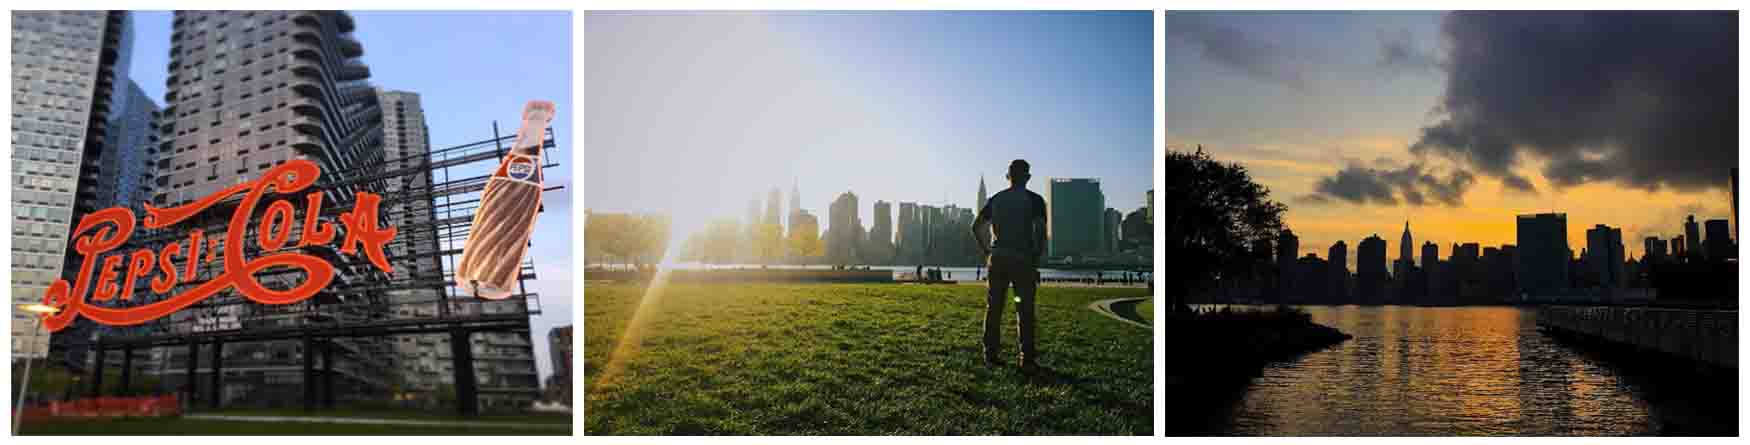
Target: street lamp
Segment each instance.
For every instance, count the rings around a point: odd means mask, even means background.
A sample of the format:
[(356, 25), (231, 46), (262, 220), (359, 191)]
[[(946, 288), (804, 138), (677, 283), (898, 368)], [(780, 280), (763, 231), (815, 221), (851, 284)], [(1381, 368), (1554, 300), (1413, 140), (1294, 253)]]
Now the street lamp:
[[(34, 354), (28, 347), (26, 351), (25, 367), (20, 386), (12, 424), (12, 435), (17, 436), (19, 432), (19, 428), (28, 387)], [(42, 319), (44, 315), (58, 313), (60, 309), (38, 303), (18, 305), (16, 309), (33, 314), (33, 322), (31, 342), (26, 346), (34, 346), (35, 341), (38, 336), (36, 332), (41, 328)]]

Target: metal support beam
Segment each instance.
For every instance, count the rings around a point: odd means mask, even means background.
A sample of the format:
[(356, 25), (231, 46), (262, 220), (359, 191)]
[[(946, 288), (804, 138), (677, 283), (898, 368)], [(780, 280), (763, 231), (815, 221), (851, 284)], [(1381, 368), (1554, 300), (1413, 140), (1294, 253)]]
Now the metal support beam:
[(91, 381), (90, 397), (101, 397), (103, 394), (103, 381), (106, 355), (104, 346), (101, 340), (94, 344), (93, 349), (95, 355)]
[(328, 340), (321, 343), (322, 347), (322, 360), (323, 366), (321, 382), (322, 384), (322, 407), (329, 409), (335, 408), (334, 387), (335, 372), (333, 368), (334, 364), (334, 354), (335, 346), (330, 338)]
[(452, 362), (454, 385), (456, 395), (455, 399), (458, 406), (458, 414), (467, 417), (477, 416), (478, 412), (477, 382), (474, 374), (472, 352), (470, 340), (471, 332), (465, 329), (458, 328), (451, 331)]
[(210, 381), (208, 391), (208, 405), (210, 409), (219, 409), (222, 405), (220, 397), (223, 384), (222, 379), (222, 352), (224, 344), (222, 341), (215, 341), (211, 350)]
[(191, 408), (195, 406), (194, 401), (198, 392), (197, 387), (197, 380), (199, 349), (199, 342), (191, 338), (187, 346), (188, 350), (187, 355), (184, 386), (183, 390), (186, 403), (183, 405)]
[(114, 394), (118, 396), (125, 396), (130, 395), (132, 386), (133, 350), (132, 346), (125, 346), (120, 349), (123, 351), (122, 364), (122, 368), (120, 376), (120, 387), (116, 389)]
[(302, 367), (303, 407), (306, 412), (315, 411), (317, 402), (317, 387), (319, 383), (315, 375), (315, 367), (316, 347), (312, 336), (305, 335), (303, 339), (302, 358)]

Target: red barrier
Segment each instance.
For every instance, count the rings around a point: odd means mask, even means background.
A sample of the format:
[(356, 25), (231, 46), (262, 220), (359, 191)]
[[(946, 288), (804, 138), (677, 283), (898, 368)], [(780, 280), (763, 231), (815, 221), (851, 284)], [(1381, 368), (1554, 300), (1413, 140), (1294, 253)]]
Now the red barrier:
[(22, 414), (23, 420), (27, 421), (78, 418), (137, 417), (160, 417), (177, 416), (181, 415), (179, 400), (174, 394), (163, 396), (129, 397), (105, 397), (49, 402), (45, 404), (25, 408)]

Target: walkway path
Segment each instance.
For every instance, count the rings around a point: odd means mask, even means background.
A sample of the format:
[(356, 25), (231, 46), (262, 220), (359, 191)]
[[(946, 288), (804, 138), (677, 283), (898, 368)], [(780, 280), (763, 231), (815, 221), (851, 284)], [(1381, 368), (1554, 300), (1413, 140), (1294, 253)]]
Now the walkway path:
[(1145, 329), (1152, 329), (1152, 327), (1142, 320), (1120, 314), (1135, 314), (1134, 306), (1148, 298), (1144, 297), (1130, 297), (1097, 301), (1090, 304), (1088, 308), (1108, 317)]
[(569, 429), (572, 425), (562, 424), (520, 423), (513, 422), (451, 421), (361, 418), (308, 416), (266, 416), (244, 415), (191, 414), (182, 416), (186, 419), (252, 422), (290, 422), (323, 423), (389, 425), (496, 428), (529, 429)]

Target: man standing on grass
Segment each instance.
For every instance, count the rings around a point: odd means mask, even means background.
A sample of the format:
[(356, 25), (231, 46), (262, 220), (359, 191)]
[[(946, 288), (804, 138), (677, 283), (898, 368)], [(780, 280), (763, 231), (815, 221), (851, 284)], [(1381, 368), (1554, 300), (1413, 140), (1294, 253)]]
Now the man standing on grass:
[(1017, 159), (1010, 163), (1007, 176), (1011, 186), (989, 198), (985, 206), (980, 210), (972, 228), (974, 239), (987, 258), (988, 274), (987, 308), (984, 324), (984, 353), (986, 365), (997, 365), (1000, 346), (1000, 325), (1008, 289), (1012, 284), (1015, 290), (1021, 368), (1026, 371), (1036, 370), (1038, 357), (1035, 345), (1034, 299), (1039, 279), (1038, 265), (1044, 252), (1046, 236), (1046, 204), (1041, 196), (1025, 188), (1030, 176), (1030, 166), (1025, 160)]

